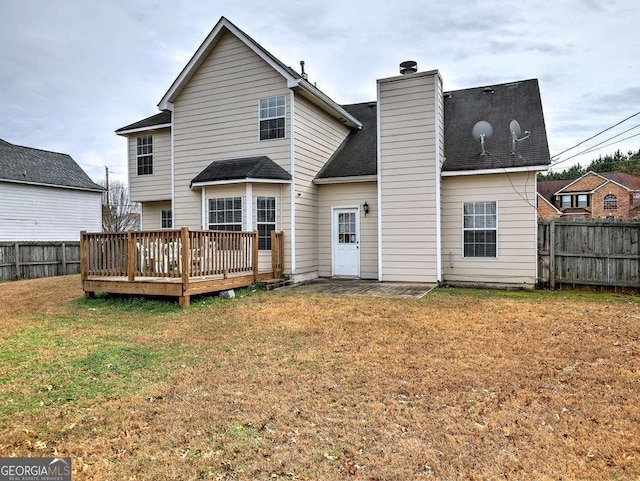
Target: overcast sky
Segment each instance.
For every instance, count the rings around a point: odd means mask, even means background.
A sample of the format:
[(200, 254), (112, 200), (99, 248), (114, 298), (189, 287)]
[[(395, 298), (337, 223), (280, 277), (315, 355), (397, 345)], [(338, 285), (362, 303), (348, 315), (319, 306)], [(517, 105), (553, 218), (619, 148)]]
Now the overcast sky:
[[(440, 69), (446, 91), (531, 78), (539, 78), (551, 154), (555, 154), (640, 111), (640, 8), (635, 0), (558, 0), (551, 2), (451, 1), (386, 1), (314, 0), (310, 1), (202, 0), (185, 1), (121, 0), (0, 0), (0, 138), (13, 143), (71, 154), (95, 181), (103, 178), (106, 165), (116, 177), (126, 181), (126, 140), (113, 134), (115, 129), (158, 112), (157, 103), (220, 17), (224, 15), (282, 61), (299, 70), (299, 60), (305, 60), (309, 79), (336, 101), (342, 104), (375, 100), (376, 79), (397, 75), (399, 61), (416, 59), (420, 70)], [(640, 149), (640, 136), (567, 161), (562, 167), (579, 161), (585, 166), (591, 159), (619, 148), (624, 151)], [(640, 132), (640, 116), (564, 155), (562, 159), (635, 126), (639, 127), (619, 136), (616, 141)]]

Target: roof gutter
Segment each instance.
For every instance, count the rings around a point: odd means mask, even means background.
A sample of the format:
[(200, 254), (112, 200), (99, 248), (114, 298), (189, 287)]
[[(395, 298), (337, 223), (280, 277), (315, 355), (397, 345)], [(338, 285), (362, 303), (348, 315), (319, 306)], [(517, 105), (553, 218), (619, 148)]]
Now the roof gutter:
[(510, 167), (505, 167), (490, 169), (467, 170), (453, 171), (442, 171), (440, 176), (445, 177), (462, 176), (471, 175), (498, 174), (507, 173), (541, 171), (548, 170), (548, 165), (531, 165), (533, 166)]
[(131, 129), (123, 130), (117, 130), (114, 132), (118, 135), (123, 135), (147, 131), (156, 130), (164, 128), (171, 128), (173, 124), (169, 123), (164, 123), (166, 124), (161, 124), (143, 127)]
[(313, 183), (318, 185), (327, 184), (339, 184), (348, 183), (369, 182), (373, 182), (377, 181), (378, 175), (362, 175), (360, 176), (341, 177), (321, 178), (317, 178), (313, 180)]
[(191, 189), (203, 187), (207, 186), (224, 185), (236, 184), (251, 183), (258, 183), (281, 184), (289, 184), (293, 181), (289, 180), (279, 179), (243, 178), (238, 179), (233, 179), (213, 181), (199, 182), (195, 182), (190, 185)]
[(102, 187), (90, 188), (87, 187), (69, 186), (54, 184), (49, 184), (45, 183), (28, 181), (24, 181), (9, 179), (0, 179), (0, 182), (16, 183), (19, 184), (40, 186), (47, 187), (68, 189), (71, 190), (76, 190), (103, 193), (106, 189)]

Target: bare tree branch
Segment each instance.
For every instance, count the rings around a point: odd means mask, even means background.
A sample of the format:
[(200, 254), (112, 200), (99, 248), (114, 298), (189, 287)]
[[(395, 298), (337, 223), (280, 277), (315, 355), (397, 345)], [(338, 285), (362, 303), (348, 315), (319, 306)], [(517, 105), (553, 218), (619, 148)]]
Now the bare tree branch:
[[(109, 185), (109, 196), (105, 190), (102, 196), (102, 228), (104, 232), (122, 232), (131, 229), (139, 228), (140, 222), (141, 207), (139, 203), (131, 202), (127, 185), (122, 182), (115, 180), (110, 180)], [(106, 188), (106, 181), (104, 180), (99, 183)], [(110, 201), (107, 205), (107, 197)]]

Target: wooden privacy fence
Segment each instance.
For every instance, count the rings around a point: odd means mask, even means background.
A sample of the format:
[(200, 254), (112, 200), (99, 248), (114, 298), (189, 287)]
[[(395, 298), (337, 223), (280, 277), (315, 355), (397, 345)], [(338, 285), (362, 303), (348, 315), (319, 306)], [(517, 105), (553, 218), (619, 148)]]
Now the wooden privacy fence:
[(538, 233), (539, 282), (553, 289), (561, 284), (640, 288), (640, 221), (636, 220), (566, 219), (538, 220)]
[(0, 282), (22, 279), (31, 279), (80, 273), (80, 243), (76, 241), (20, 241), (18, 242), (0, 242)]
[(182, 304), (187, 305), (191, 294), (207, 292), (248, 285), (260, 278), (280, 277), (284, 268), (284, 236), (282, 232), (271, 232), (271, 264), (266, 264), (267, 272), (259, 272), (259, 253), (258, 232), (237, 232), (192, 230), (185, 227), (179, 230), (131, 231), (124, 233), (81, 233), (80, 251), (81, 255), (81, 274), (84, 291), (89, 294), (100, 291), (137, 294), (178, 295)]

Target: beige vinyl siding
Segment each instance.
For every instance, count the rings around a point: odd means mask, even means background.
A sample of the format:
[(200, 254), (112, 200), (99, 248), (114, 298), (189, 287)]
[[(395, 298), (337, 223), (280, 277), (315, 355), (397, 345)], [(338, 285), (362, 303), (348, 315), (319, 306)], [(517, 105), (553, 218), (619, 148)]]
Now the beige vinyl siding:
[[(200, 227), (200, 189), (191, 190), (189, 186), (192, 179), (214, 161), (260, 155), (266, 155), (288, 171), (290, 167), (290, 145), (289, 132), (290, 118), (289, 93), (285, 79), (235, 36), (228, 33), (223, 35), (211, 53), (197, 70), (175, 101), (173, 115), (174, 125), (175, 199), (174, 212), (176, 224), (196, 227)], [(286, 100), (286, 138), (259, 142), (259, 99), (285, 94)]]
[(313, 183), (313, 179), (350, 132), (348, 128), (332, 117), (323, 112), (319, 108), (303, 97), (296, 95), (294, 108), (295, 114), (294, 134), (295, 144), (295, 185), (296, 195), (295, 200), (296, 230), (296, 274), (301, 274), (318, 271), (318, 187)]
[(364, 212), (360, 209), (360, 277), (367, 279), (377, 279), (378, 275), (377, 206), (377, 182), (364, 182), (362, 183), (328, 184), (318, 186), (319, 201), (318, 218), (318, 239), (319, 275), (323, 277), (330, 277), (332, 273), (332, 208), (342, 206), (362, 206), (366, 200), (370, 208), (369, 214), (365, 217)]
[[(530, 287), (535, 286), (537, 250), (536, 240), (537, 230), (535, 172), (477, 175), (453, 177), (442, 177), (442, 228), (443, 232), (442, 251), (444, 281), (453, 283), (496, 284), (514, 284)], [(497, 201), (497, 258), (463, 258), (463, 203), (474, 201)]]
[(159, 201), (157, 202), (146, 202), (142, 203), (142, 229), (149, 230), (154, 230), (161, 229), (162, 223), (161, 210), (171, 210), (171, 201)]
[(441, 129), (442, 119), (442, 107), (436, 104), (436, 92), (441, 91), (441, 81), (438, 72), (426, 72), (378, 80), (379, 94), (380, 136), (382, 228), (382, 280), (390, 281), (436, 282), (438, 277), (437, 268), (437, 171), (436, 128)]
[[(138, 133), (129, 135), (127, 139), (128, 145), (129, 171), (129, 182), (131, 201), (140, 202), (167, 200), (171, 200), (171, 138), (170, 129), (164, 129)], [(153, 174), (139, 176), (137, 173), (137, 137), (151, 135), (153, 138)]]

